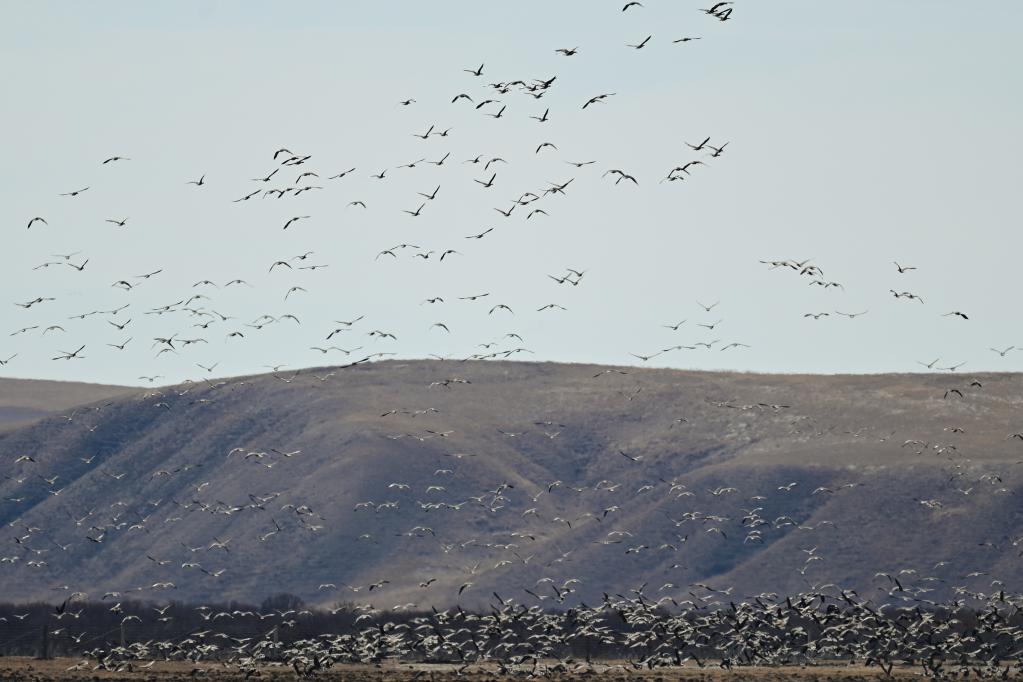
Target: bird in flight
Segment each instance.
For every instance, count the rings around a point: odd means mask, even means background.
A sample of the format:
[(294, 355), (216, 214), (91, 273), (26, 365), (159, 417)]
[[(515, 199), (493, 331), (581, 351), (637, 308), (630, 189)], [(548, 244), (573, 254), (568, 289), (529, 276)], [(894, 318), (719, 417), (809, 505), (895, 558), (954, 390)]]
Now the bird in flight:
[(924, 302), (922, 297), (906, 291), (901, 292), (897, 292), (894, 290), (889, 290), (895, 298), (905, 298), (909, 300), (916, 300), (923, 304)]
[(583, 104), (582, 109), (586, 109), (590, 105), (602, 102), (608, 97), (613, 96), (617, 93), (606, 93), (592, 97)]
[(725, 1), (721, 2), (718, 2), (708, 9), (702, 9), (698, 10), (710, 15), (717, 15), (721, 9), (726, 7), (728, 5), (735, 4), (731, 1)]
[(51, 359), (55, 360), (61, 360), (82, 359), (85, 357), (80, 355), (81, 351), (86, 347), (83, 345), (73, 352), (59, 351), (60, 355)]
[(477, 69), (464, 69), (462, 70), (473, 75), (477, 77), (482, 76), (483, 72), (484, 65), (482, 62)]
[(705, 148), (707, 144), (711, 139), (711, 137), (707, 137), (701, 142), (697, 146), (687, 142), (685, 144), (695, 151), (699, 151)]
[(297, 216), (293, 217), (286, 222), (283, 227), (284, 230), (287, 230), (291, 225), (300, 220), (311, 218), (307, 215), (302, 216)]
[(644, 40), (637, 44), (628, 44), (625, 46), (633, 48), (637, 50), (641, 49), (646, 46), (646, 45), (651, 39), (653, 35), (648, 35)]
[(478, 234), (466, 236), (465, 239), (481, 239), (489, 233), (495, 228), (491, 227)]
[(77, 190), (61, 194), (60, 196), (66, 196), (75, 197), (88, 190), (90, 187), (84, 187), (84, 188)]

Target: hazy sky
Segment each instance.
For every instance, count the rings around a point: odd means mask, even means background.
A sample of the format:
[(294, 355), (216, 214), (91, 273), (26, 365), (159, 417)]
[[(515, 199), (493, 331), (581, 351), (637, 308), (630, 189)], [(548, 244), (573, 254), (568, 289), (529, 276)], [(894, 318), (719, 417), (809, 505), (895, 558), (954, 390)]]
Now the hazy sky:
[[(1023, 350), (1000, 357), (988, 348), (1023, 344), (1018, 314), (1023, 99), (1016, 66), (1023, 62), (1023, 4), (928, 1), (829, 2), (738, 0), (727, 23), (700, 13), (701, 0), (649, 0), (623, 14), (621, 0), (537, 1), (203, 2), (5, 2), (0, 44), (4, 162), (0, 168), (0, 215), (4, 231), (0, 339), (1, 376), (137, 383), (142, 375), (160, 375), (159, 383), (209, 376), (195, 365), (219, 363), (213, 375), (341, 363), (373, 352), (454, 357), (525, 346), (515, 359), (630, 364), (667, 347), (719, 340), (712, 348), (664, 352), (648, 365), (778, 372), (921, 371), (918, 361), (967, 362), (962, 370), (1023, 370)], [(809, 259), (845, 289), (810, 286), (811, 278), (758, 264), (758, 260)], [(323, 187), (297, 196), (233, 201), (255, 190), (289, 187), (306, 170), (320, 174), (300, 182)], [(487, 83), (558, 78), (540, 100), (516, 89), (501, 96)], [(312, 158), (301, 166), (283, 167), (269, 183), (252, 182), (280, 166), (272, 155), (280, 146)], [(501, 216), (516, 198), (572, 179), (567, 190)], [(685, 147), (706, 137), (729, 146), (718, 159)], [(683, 182), (660, 183), (672, 166), (704, 160)], [(587, 271), (577, 287), (552, 281), (568, 268)], [(461, 92), (502, 102), (482, 108), (451, 99)], [(209, 296), (167, 314), (146, 314), (198, 294)], [(614, 167), (636, 176), (639, 186), (600, 176)], [(153, 338), (174, 336), (176, 352), (158, 354)], [(260, 315), (296, 315), (258, 329), (249, 327)], [(364, 319), (326, 343), (336, 320)], [(397, 166), (450, 153), (444, 165)], [(488, 172), (463, 160), (505, 158)], [(376, 254), (403, 242), (422, 248), (397, 251), (398, 259)], [(267, 272), (271, 264), (310, 251), (311, 257)], [(889, 289), (916, 293), (925, 303), (892, 298)], [(83, 360), (51, 360), (84, 344)], [(121, 314), (68, 318), (129, 304)], [(602, 92), (616, 94), (582, 111), (583, 101)], [(214, 310), (233, 319), (199, 327)], [(417, 139), (432, 124), (450, 135)], [(363, 350), (320, 354), (311, 345)], [(38, 297), (56, 298), (25, 309), (15, 306)], [(395, 334), (397, 341), (368, 336), (373, 329)], [(136, 285), (130, 292), (110, 286), (121, 279)], [(870, 312), (851, 321), (833, 312)], [(919, 268), (900, 275), (892, 261)], [(222, 288), (235, 277), (253, 285)], [(708, 314), (695, 301), (720, 304)], [(89, 186), (78, 198), (57, 195)], [(642, 51), (627, 47), (653, 35)], [(550, 302), (568, 309), (536, 312)], [(101, 165), (115, 154), (132, 160)], [(288, 218), (310, 215), (283, 231)], [(752, 346), (720, 351), (730, 341)], [(458, 297), (489, 292), (474, 303)], [(343, 180), (326, 178), (355, 166)], [(221, 287), (192, 287), (207, 278)], [(482, 78), (465, 73), (483, 63)], [(184, 184), (206, 174), (203, 187)], [(566, 160), (597, 163), (575, 169)]]

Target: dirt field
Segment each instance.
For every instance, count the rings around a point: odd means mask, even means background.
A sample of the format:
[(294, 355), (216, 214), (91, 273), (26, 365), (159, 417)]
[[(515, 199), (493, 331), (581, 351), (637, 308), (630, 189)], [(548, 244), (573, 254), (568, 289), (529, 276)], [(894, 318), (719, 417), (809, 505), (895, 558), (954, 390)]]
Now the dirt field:
[[(60, 680), (148, 680), (161, 681), (203, 679), (214, 680), (293, 680), (297, 677), (291, 669), (266, 667), (248, 678), (242, 673), (215, 663), (159, 662), (147, 668), (135, 668), (131, 671), (93, 671), (91, 665), (73, 669), (81, 661), (77, 659), (61, 659), (42, 661), (29, 658), (0, 658), (0, 678), (3, 682), (26, 681), (46, 682)], [(600, 679), (619, 681), (633, 679), (654, 682), (686, 681), (753, 680), (768, 682), (787, 680), (841, 680), (849, 682), (879, 679), (917, 679), (919, 669), (895, 669), (889, 678), (879, 669), (849, 666), (771, 668), (746, 668), (729, 670), (689, 668), (648, 671), (627, 670), (616, 666), (598, 666), (596, 674), (556, 674), (550, 679), (567, 680)], [(476, 682), (526, 676), (527, 670), (517, 675), (502, 674), (495, 668), (482, 669), (471, 667), (458, 676), (454, 666), (402, 665), (388, 663), (377, 666), (346, 665), (319, 672), (310, 679), (321, 680), (345, 680), (353, 682), (431, 680), (467, 680)]]

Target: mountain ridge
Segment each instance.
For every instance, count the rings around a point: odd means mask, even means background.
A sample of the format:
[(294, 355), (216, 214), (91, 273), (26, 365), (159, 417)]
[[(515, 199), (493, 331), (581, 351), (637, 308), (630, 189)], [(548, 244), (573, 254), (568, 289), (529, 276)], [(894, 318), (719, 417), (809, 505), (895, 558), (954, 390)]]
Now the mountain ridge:
[(283, 589), (320, 604), (361, 599), (371, 597), (423, 605), (474, 604), (492, 591), (525, 590), (557, 599), (542, 579), (579, 579), (574, 597), (586, 600), (659, 580), (684, 596), (686, 586), (701, 582), (746, 593), (798, 591), (818, 582), (837, 582), (862, 592), (890, 587), (874, 572), (908, 569), (934, 579), (906, 589), (949, 589), (971, 571), (986, 570), (1007, 581), (1023, 578), (1013, 559), (1022, 477), (1016, 471), (1023, 444), (1011, 436), (1023, 395), (1022, 375), (775, 375), (534, 363), (395, 360), (145, 389), (77, 410), (72, 421), (52, 416), (0, 435), (0, 520), (20, 534), (1, 546), (0, 576), (23, 598), (53, 598), (55, 581), (90, 595), (174, 583), (154, 598), (199, 599), (217, 597), (257, 600)]

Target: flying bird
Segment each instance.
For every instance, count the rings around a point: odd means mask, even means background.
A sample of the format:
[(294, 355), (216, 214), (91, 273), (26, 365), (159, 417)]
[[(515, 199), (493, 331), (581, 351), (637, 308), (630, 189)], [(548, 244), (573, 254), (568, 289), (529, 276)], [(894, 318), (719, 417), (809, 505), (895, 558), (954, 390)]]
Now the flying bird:
[(302, 216), (296, 216), (289, 219), (284, 225), (282, 230), (287, 230), (291, 225), (300, 220), (311, 218), (307, 214)]

